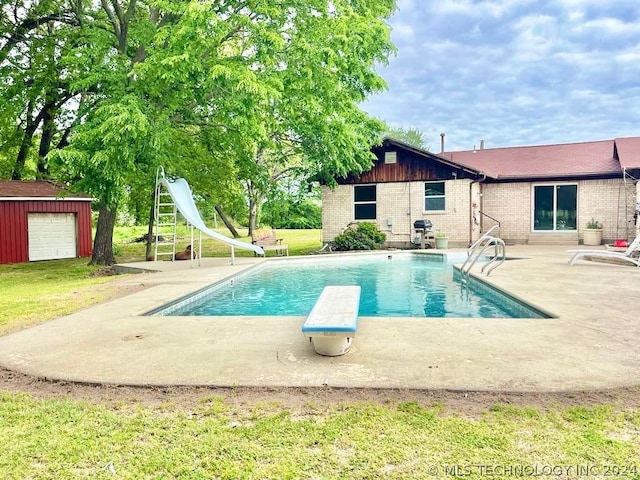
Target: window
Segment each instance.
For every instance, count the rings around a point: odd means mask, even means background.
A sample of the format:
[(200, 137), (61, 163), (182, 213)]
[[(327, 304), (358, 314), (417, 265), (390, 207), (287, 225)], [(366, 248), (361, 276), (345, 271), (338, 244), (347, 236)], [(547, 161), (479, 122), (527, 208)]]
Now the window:
[(569, 185), (537, 185), (533, 187), (533, 231), (539, 231), (577, 230), (577, 185), (567, 184)]
[(376, 220), (376, 185), (360, 185), (358, 186), (354, 186), (354, 216), (355, 220)]
[(393, 164), (397, 163), (397, 152), (395, 151), (386, 151), (384, 155), (384, 163), (387, 164)]
[(425, 196), (424, 211), (445, 211), (445, 181), (440, 182), (425, 182)]

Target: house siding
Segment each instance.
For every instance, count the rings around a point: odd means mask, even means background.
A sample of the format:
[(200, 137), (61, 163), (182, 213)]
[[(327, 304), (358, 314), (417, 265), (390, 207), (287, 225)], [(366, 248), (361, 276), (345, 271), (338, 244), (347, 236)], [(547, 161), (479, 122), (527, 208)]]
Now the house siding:
[(505, 183), (483, 184), (482, 189), (481, 211), (487, 216), (481, 215), (482, 232), (485, 232), (497, 223), (493, 219), (500, 221), (500, 236), (508, 243), (527, 243), (531, 229), (531, 183), (523, 182), (521, 183)]
[(635, 205), (635, 187), (631, 182), (626, 183), (621, 179), (605, 179), (607, 180), (587, 181), (579, 182), (578, 193), (578, 225), (580, 237), (583, 240), (583, 231), (586, 224), (592, 217), (603, 224), (603, 242), (610, 243), (616, 239), (633, 239), (635, 235), (635, 226), (633, 220), (633, 216)]
[[(404, 248), (408, 247), (415, 234), (413, 227), (414, 220), (429, 219), (433, 224), (433, 231), (444, 231), (448, 236), (451, 244), (467, 245), (469, 241), (469, 220), (471, 211), (470, 196), (470, 179), (445, 181), (445, 212), (424, 212), (424, 181), (408, 182), (380, 183), (376, 187), (377, 205), (375, 222), (380, 230), (387, 234), (386, 246)], [(331, 189), (323, 186), (323, 242), (330, 242), (351, 223), (355, 221), (353, 203), (353, 185), (341, 185)]]
[[(532, 190), (534, 185), (555, 184), (578, 184), (577, 214), (578, 230), (572, 238), (582, 240), (585, 223), (593, 217), (604, 224), (603, 239), (607, 244), (618, 238), (632, 239), (635, 235), (633, 220), (634, 205), (636, 192), (634, 185), (625, 183), (620, 179), (584, 180), (579, 181), (491, 183), (480, 185), (467, 179), (446, 181), (446, 210), (442, 212), (425, 212), (423, 208), (424, 202), (424, 182), (377, 183), (377, 217), (375, 221), (379, 229), (387, 234), (387, 247), (408, 248), (414, 235), (413, 222), (419, 219), (429, 219), (433, 224), (433, 232), (444, 231), (449, 238), (450, 246), (466, 246), (497, 223), (490, 216), (500, 222), (500, 235), (506, 242), (523, 244), (533, 242), (532, 221)], [(355, 222), (353, 204), (353, 185), (341, 185), (331, 189), (323, 186), (323, 242), (330, 242), (351, 223)], [(473, 203), (479, 204), (479, 209), (484, 215), (474, 211)]]
[[(509, 243), (528, 243), (531, 235), (533, 185), (556, 184), (578, 184), (577, 210), (578, 238), (582, 241), (585, 224), (593, 217), (604, 224), (603, 238), (606, 243), (618, 238), (632, 238), (635, 234), (633, 222), (634, 201), (635, 191), (633, 185), (624, 183), (622, 179), (603, 179), (599, 180), (591, 180), (547, 182), (492, 183), (483, 185), (483, 193), (481, 207), (482, 212), (500, 221), (500, 235)], [(482, 215), (482, 231), (488, 230), (496, 222)]]

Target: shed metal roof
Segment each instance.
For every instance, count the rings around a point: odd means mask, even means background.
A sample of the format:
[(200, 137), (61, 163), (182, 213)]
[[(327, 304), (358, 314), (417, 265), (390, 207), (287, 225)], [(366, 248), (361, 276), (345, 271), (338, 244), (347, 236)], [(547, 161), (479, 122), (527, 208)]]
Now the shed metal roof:
[(0, 198), (6, 199), (29, 199), (42, 198), (91, 201), (91, 197), (85, 194), (71, 193), (63, 187), (48, 181), (30, 181), (8, 180), (0, 180)]

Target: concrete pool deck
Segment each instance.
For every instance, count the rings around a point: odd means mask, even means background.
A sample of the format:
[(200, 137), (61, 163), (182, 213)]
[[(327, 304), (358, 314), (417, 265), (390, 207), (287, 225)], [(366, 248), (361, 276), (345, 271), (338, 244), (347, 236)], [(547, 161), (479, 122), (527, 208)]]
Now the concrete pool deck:
[[(304, 317), (145, 317), (145, 312), (265, 260), (238, 256), (234, 267), (227, 258), (203, 259), (203, 266), (190, 268), (190, 262), (147, 262), (136, 266), (162, 271), (126, 276), (115, 281), (134, 287), (145, 284), (141, 291), (0, 338), (0, 367), (51, 380), (128, 385), (315, 386), (409, 389), (439, 389), (477, 391), (559, 391), (604, 389), (640, 385), (640, 267), (584, 261), (569, 267), (567, 249), (586, 247), (550, 246), (511, 246), (506, 248), (510, 258), (487, 278), (490, 283), (557, 317), (548, 319), (434, 319), (361, 317), (351, 351), (340, 357), (320, 357), (300, 330)], [(479, 265), (472, 270), (479, 275)]]

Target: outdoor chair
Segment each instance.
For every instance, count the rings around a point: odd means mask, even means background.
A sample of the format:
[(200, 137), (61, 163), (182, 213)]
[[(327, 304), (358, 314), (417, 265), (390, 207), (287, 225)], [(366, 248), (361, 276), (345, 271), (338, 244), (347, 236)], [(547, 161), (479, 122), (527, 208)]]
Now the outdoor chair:
[(579, 258), (588, 256), (591, 257), (596, 257), (616, 259), (631, 262), (640, 268), (640, 258), (638, 258), (638, 254), (640, 254), (640, 234), (631, 243), (624, 252), (608, 250), (569, 250), (568, 253), (573, 253), (573, 255), (569, 262), (572, 266)]

